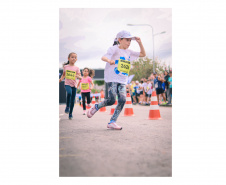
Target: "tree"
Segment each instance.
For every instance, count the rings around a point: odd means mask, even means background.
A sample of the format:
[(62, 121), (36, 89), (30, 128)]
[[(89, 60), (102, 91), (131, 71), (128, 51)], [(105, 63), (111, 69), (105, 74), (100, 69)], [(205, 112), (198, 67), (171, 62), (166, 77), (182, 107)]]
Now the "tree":
[(96, 80), (95, 79), (94, 84), (97, 84), (99, 86), (104, 85), (104, 80)]
[[(140, 58), (137, 60), (133, 62), (132, 67), (131, 65), (130, 75), (135, 75), (133, 79), (134, 81), (136, 80), (140, 81), (141, 78), (148, 78), (153, 72), (153, 64), (152, 59), (147, 58), (149, 57), (143, 57), (145, 58)], [(155, 62), (155, 72), (159, 73), (160, 72), (164, 72), (164, 66), (160, 64), (160, 62), (161, 61), (157, 60)]]

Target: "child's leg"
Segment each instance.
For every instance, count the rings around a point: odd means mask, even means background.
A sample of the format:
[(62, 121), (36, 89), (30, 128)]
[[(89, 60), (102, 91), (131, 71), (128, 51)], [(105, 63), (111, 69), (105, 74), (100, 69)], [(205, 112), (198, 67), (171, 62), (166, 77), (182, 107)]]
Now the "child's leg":
[(66, 93), (67, 91), (66, 103), (66, 107), (70, 108), (68, 107), (70, 107), (70, 102), (72, 94), (72, 90), (71, 86), (67, 85), (65, 85)]
[(107, 82), (108, 88), (108, 98), (101, 102), (97, 105), (99, 110), (101, 108), (103, 107), (108, 106), (109, 106), (114, 104), (116, 100), (117, 88), (117, 84), (119, 83), (113, 82), (109, 82), (108, 84)]
[(87, 104), (90, 104), (91, 103), (90, 92), (87, 92), (86, 94), (87, 100)]
[(126, 85), (124, 84), (118, 84), (118, 103), (116, 107), (113, 115), (110, 120), (111, 121), (117, 122), (116, 121), (119, 115), (123, 108), (126, 101)]
[(83, 106), (83, 110), (86, 110), (85, 97), (87, 96), (85, 94), (87, 93), (81, 93), (82, 95), (82, 100)]
[(71, 87), (72, 91), (71, 99), (70, 110), (69, 114), (72, 114), (74, 106), (75, 98), (76, 94), (76, 90), (78, 90), (74, 87)]

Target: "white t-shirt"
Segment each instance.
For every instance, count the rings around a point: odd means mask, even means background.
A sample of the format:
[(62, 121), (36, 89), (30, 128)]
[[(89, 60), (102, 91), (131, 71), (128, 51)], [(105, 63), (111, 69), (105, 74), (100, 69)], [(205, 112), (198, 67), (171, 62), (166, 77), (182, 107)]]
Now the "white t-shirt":
[(143, 88), (146, 93), (147, 91), (147, 83), (145, 81), (142, 85)]
[[(132, 62), (133, 61), (139, 57), (140, 53), (141, 52), (135, 52), (129, 49), (123, 50), (125, 49), (120, 49), (118, 45), (117, 45), (110, 47), (107, 52), (104, 56), (111, 60), (118, 60), (121, 58), (119, 57), (124, 57), (124, 60), (128, 60)], [(127, 84), (128, 78), (129, 77), (121, 73), (118, 74), (114, 71), (117, 70), (118, 64), (112, 65), (111, 65), (108, 63), (106, 63), (104, 74), (104, 78), (105, 82), (116, 82), (124, 84)]]
[(142, 90), (143, 89), (139, 89), (142, 87), (142, 84), (139, 83), (137, 90), (138, 95)]
[(147, 89), (147, 94), (152, 94), (152, 84), (150, 83), (146, 85), (148, 86), (146, 87)]

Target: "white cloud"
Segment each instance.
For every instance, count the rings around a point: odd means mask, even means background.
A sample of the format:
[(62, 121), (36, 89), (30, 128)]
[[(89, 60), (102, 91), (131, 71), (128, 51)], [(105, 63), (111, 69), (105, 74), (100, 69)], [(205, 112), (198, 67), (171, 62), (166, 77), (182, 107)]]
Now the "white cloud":
[[(129, 30), (132, 34), (140, 37), (144, 46), (148, 57), (152, 58), (153, 49), (152, 42), (152, 31), (150, 27), (146, 26), (127, 26), (128, 23), (137, 24), (151, 24), (154, 29), (154, 33), (158, 33), (166, 30), (166, 34), (156, 35), (155, 38), (155, 56), (159, 55), (158, 58), (165, 58), (171, 56), (172, 48), (172, 23), (171, 21), (172, 17), (171, 9), (136, 9), (132, 8), (124, 9), (98, 9), (86, 8), (87, 9), (78, 8), (70, 9), (60, 9), (60, 54), (59, 58), (60, 66), (62, 62), (64, 62), (70, 52), (73, 51), (78, 54), (78, 60), (77, 65), (81, 68), (86, 66), (94, 68), (104, 68), (106, 64), (99, 59), (106, 53), (108, 47), (112, 46), (114, 38), (119, 31), (124, 30)], [(129, 48), (139, 52), (139, 46), (134, 40)]]

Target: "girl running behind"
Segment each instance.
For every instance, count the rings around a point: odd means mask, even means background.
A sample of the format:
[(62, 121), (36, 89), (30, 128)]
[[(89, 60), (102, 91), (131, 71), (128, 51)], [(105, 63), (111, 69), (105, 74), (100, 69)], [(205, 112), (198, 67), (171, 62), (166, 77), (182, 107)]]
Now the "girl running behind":
[[(90, 96), (91, 89), (92, 89), (94, 85), (92, 81), (92, 79), (89, 75), (90, 73), (90, 69), (86, 67), (83, 70), (83, 76), (81, 80), (79, 80), (79, 82), (77, 86), (78, 89), (80, 84), (81, 84), (81, 91), (83, 107), (83, 115), (87, 114), (86, 113), (86, 105), (85, 101), (87, 98), (87, 106), (90, 107), (91, 107), (90, 104), (91, 101)], [(91, 88), (90, 86), (91, 83)]]
[(69, 114), (69, 119), (71, 119), (73, 118), (72, 114), (74, 106), (75, 96), (76, 96), (77, 78), (79, 79), (83, 78), (81, 76), (80, 69), (76, 66), (74, 65), (77, 60), (77, 54), (73, 52), (68, 55), (68, 62), (64, 63), (63, 66), (63, 73), (60, 79), (59, 80), (59, 84), (65, 77), (65, 88), (67, 93), (66, 102), (67, 100), (66, 104), (65, 113)]

